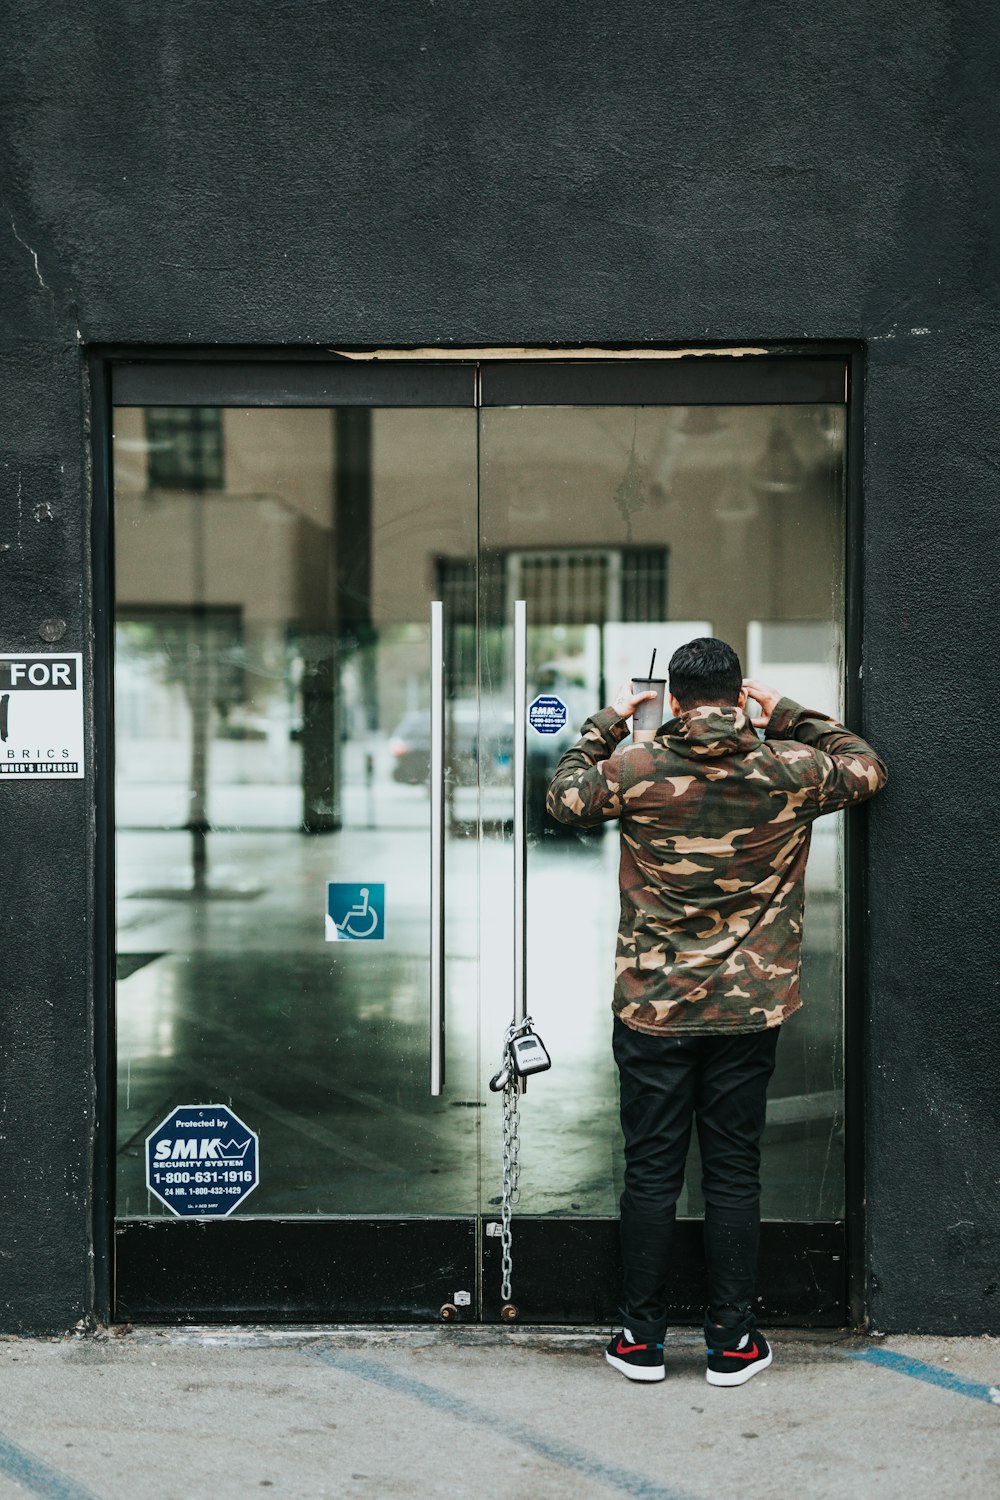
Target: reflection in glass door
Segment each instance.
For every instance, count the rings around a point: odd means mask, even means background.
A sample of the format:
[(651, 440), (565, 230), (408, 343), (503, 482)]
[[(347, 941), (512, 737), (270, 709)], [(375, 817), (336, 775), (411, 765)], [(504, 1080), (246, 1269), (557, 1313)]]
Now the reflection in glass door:
[[(519, 392), (508, 369), (499, 405), (491, 406), (488, 374), (480, 425), (480, 578), (483, 680), (505, 680), (510, 671), (511, 637), (499, 629), (517, 596), (527, 601), (528, 700), (552, 694), (568, 708), (566, 727), (555, 734), (528, 729), (527, 1005), (554, 1059), (553, 1072), (529, 1088), (522, 1112), (523, 1162), (518, 1224), (523, 1242), (558, 1247), (557, 1261), (588, 1254), (596, 1265), (612, 1259), (623, 1166), (611, 1037), (612, 960), (618, 921), (618, 824), (581, 832), (549, 819), (543, 801), (551, 772), (586, 716), (611, 700), (620, 681), (646, 672), (653, 648), (664, 667), (676, 646), (699, 635), (718, 635), (735, 645), (748, 674), (778, 683), (791, 698), (842, 715), (845, 407), (834, 403), (731, 406), (563, 404), (557, 372)], [(802, 1010), (784, 1029), (770, 1093), (762, 1181), (762, 1287), (768, 1295), (768, 1261), (798, 1258), (803, 1277), (822, 1261), (828, 1314), (842, 1297), (844, 1199), (842, 830), (839, 816), (817, 824), (809, 868)], [(502, 976), (508, 933), (487, 922), (505, 882), (504, 829), (484, 830), (482, 907), (484, 1010), (487, 1035), (498, 1035), (510, 1006)], [(697, 1272), (702, 1201), (696, 1135), (677, 1214), (682, 1219), (674, 1316), (699, 1316)], [(528, 1257), (520, 1298), (564, 1316), (559, 1279), (545, 1276), (549, 1257)], [(497, 1120), (486, 1116), (495, 1154)], [(784, 1287), (770, 1304), (779, 1316)]]
[[(527, 604), (527, 700), (550, 695), (566, 705), (567, 725), (553, 736), (526, 731), (527, 1003), (554, 1058), (522, 1103), (522, 1191), (515, 1221), (516, 1302), (525, 1321), (587, 1321), (609, 1317), (617, 1302), (617, 1214), (621, 1165), (610, 1007), (617, 906), (617, 829), (578, 834), (546, 818), (543, 793), (557, 758), (622, 679), (696, 634), (721, 634), (739, 650), (748, 673), (772, 678), (795, 698), (837, 712), (843, 677), (844, 367), (721, 360), (708, 380), (703, 363), (522, 366), (463, 365), (282, 366), (280, 375), (197, 365), (122, 371), (114, 411), (117, 944), (117, 1316), (139, 1318), (498, 1318), (499, 1103), (484, 1090), (513, 1001), (513, 602)], [(835, 1322), (843, 1316), (843, 886), (840, 827), (829, 818), (817, 826), (810, 868), (803, 1007), (782, 1038), (765, 1139), (761, 1284), (773, 1317)], [(146, 1186), (145, 1139), (174, 1108), (223, 1103), (259, 1135), (260, 1185), (219, 1222), (180, 1219)], [(444, 832), (446, 1083), (439, 1097), (429, 1087), (434, 807), (439, 788)], [(695, 1145), (680, 1210), (675, 1317), (698, 1312), (700, 1187)], [(444, 697), (443, 776), (436, 782), (432, 679), (439, 663)], [(437, 600), (443, 629), (433, 650), (429, 620)]]
[[(154, 1251), (175, 1264), (164, 1285), (178, 1289), (190, 1316), (209, 1315), (219, 1296), (272, 1316), (295, 1304), (322, 1314), (435, 1316), (458, 1292), (476, 1298), (478, 1041), (476, 996), (475, 683), (452, 684), (447, 696), (445, 763), (449, 793), (446, 991), (450, 994), (447, 1098), (431, 1098), (428, 1087), (431, 892), (429, 882), (432, 741), (430, 609), (439, 581), (433, 560), (451, 549), (474, 558), (476, 543), (475, 411), (468, 408), (403, 406), (296, 409), (124, 406), (115, 408), (116, 717), (118, 957), (118, 1315), (140, 1315)], [(206, 1200), (210, 1237), (171, 1213), (171, 1183), (191, 1174), (182, 1159), (149, 1191), (144, 1142), (173, 1109), (222, 1103), (259, 1136), (260, 1183), (233, 1211)], [(228, 1264), (197, 1260), (202, 1244), (243, 1269), (244, 1289), (224, 1290)], [(249, 1270), (234, 1233), (255, 1234)], [(271, 1273), (277, 1267), (299, 1262), (292, 1279)]]

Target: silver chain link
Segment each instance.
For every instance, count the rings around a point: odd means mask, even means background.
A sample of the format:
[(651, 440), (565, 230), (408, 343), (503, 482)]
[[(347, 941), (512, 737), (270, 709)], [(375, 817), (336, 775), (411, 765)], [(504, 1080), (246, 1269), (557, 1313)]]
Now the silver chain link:
[(502, 1272), (501, 1295), (505, 1304), (511, 1303), (511, 1283), (513, 1271), (512, 1244), (512, 1210), (519, 1200), (520, 1150), (519, 1081), (510, 1064), (509, 1047), (514, 1037), (531, 1026), (531, 1018), (527, 1016), (521, 1024), (511, 1023), (505, 1035), (501, 1057), (501, 1070), (507, 1067), (508, 1077), (503, 1089), (502, 1165), (501, 1242), (502, 1255), (501, 1266)]
[(501, 1217), (502, 1274), (501, 1293), (504, 1303), (511, 1303), (511, 1279), (513, 1270), (512, 1249), (512, 1210), (519, 1198), (519, 1146), (519, 1092), (517, 1076), (513, 1074), (503, 1090), (503, 1135), (502, 1144), (503, 1178)]

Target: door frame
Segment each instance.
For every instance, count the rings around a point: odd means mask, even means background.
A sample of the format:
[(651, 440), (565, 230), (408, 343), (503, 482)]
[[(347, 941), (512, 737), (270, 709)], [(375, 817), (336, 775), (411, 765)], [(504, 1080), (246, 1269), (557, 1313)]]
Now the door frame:
[[(123, 367), (172, 366), (181, 381), (189, 378), (192, 366), (215, 366), (210, 385), (216, 388), (229, 376), (242, 377), (247, 397), (273, 391), (276, 379), (294, 388), (305, 375), (302, 365), (321, 366), (335, 384), (340, 368), (376, 360), (397, 361), (419, 379), (417, 364), (475, 366), (475, 400), (455, 403), (482, 405), (482, 364), (493, 366), (495, 388), (504, 388), (507, 363), (538, 367), (539, 390), (545, 385), (542, 365), (559, 364), (572, 387), (590, 395), (563, 404), (629, 404), (627, 363), (648, 389), (651, 361), (659, 361), (665, 390), (697, 390), (702, 404), (734, 404), (732, 377), (763, 363), (784, 374), (820, 360), (840, 360), (846, 367), (846, 428), (844, 578), (844, 698), (846, 719), (863, 727), (862, 630), (864, 607), (864, 346), (852, 342), (774, 343), (750, 347), (730, 345), (586, 346), (390, 349), (345, 346), (337, 350), (279, 346), (188, 347), (115, 344), (89, 346), (85, 366), (90, 421), (93, 734), (95, 815), (94, 1036), (95, 1102), (92, 1208), (93, 1317), (104, 1326), (113, 1320), (115, 1273), (115, 1096), (116, 1076), (114, 910), (113, 630), (114, 622), (112, 427), (112, 375)], [(863, 1327), (867, 1314), (865, 1197), (866, 821), (863, 807), (845, 820), (844, 1035), (845, 1183), (844, 1278), (838, 1314), (828, 1311), (819, 1322)], [(772, 1248), (762, 1236), (761, 1279), (769, 1279), (795, 1261), (787, 1292), (812, 1273), (813, 1255), (832, 1252), (828, 1225), (780, 1224)], [(548, 1220), (548, 1225), (576, 1226), (597, 1244), (607, 1242), (609, 1220)], [(689, 1241), (684, 1263), (697, 1266), (696, 1220), (678, 1225), (681, 1242)], [(481, 1269), (489, 1263), (491, 1241), (483, 1217), (477, 1230)], [(540, 1307), (556, 1306), (558, 1287), (546, 1287), (543, 1275), (534, 1294)], [(602, 379), (622, 392), (613, 402), (599, 401)], [(683, 1319), (692, 1294), (681, 1286), (675, 1315)], [(254, 1314), (245, 1303), (224, 1320), (244, 1320)], [(235, 1219), (229, 1227), (283, 1223)], [(518, 1219), (529, 1247), (532, 1219)], [(803, 1322), (801, 1315), (783, 1318), (777, 1305), (773, 1321)], [(186, 404), (201, 404), (185, 383)]]

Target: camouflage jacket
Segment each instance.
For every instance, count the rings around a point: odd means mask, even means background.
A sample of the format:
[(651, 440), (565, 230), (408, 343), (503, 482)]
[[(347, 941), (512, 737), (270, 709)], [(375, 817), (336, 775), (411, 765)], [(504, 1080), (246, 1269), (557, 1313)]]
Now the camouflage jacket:
[(866, 743), (836, 721), (781, 698), (761, 741), (740, 708), (697, 707), (664, 724), (650, 743), (621, 746), (631, 726), (611, 708), (586, 720), (579, 742), (562, 756), (549, 785), (547, 811), (562, 823), (591, 826), (612, 818), (620, 819), (620, 916), (613, 1009), (623, 1022), (642, 1033), (699, 1035), (753, 1031), (780, 1024), (798, 1008), (805, 870), (814, 819), (874, 795), (886, 781), (885, 765)]

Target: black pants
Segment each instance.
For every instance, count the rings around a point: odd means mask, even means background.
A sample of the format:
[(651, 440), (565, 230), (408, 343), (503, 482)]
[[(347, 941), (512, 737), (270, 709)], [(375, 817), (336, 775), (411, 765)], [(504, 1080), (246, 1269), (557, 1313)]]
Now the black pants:
[(613, 1045), (620, 1076), (621, 1121), (625, 1140), (625, 1188), (620, 1202), (624, 1276), (623, 1310), (637, 1323), (662, 1321), (665, 1316), (666, 1292), (676, 1203), (682, 1186), (693, 1118), (697, 1119), (705, 1205), (704, 1236), (708, 1283), (708, 1315), (713, 1323), (732, 1327), (745, 1312), (753, 1298), (759, 1237), (760, 1139), (764, 1128), (767, 1086), (774, 1069), (779, 1027), (729, 1036), (671, 1037), (638, 1033), (615, 1019)]

